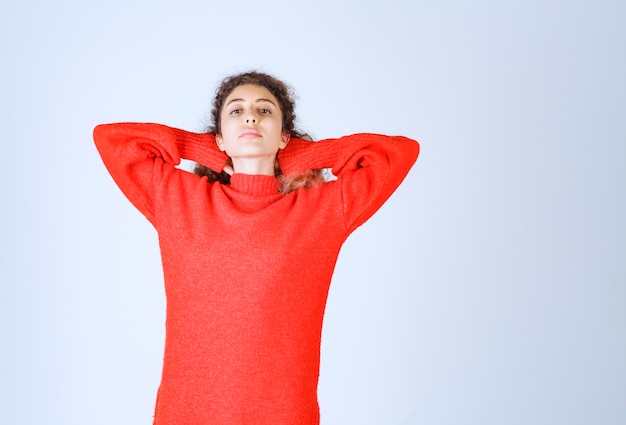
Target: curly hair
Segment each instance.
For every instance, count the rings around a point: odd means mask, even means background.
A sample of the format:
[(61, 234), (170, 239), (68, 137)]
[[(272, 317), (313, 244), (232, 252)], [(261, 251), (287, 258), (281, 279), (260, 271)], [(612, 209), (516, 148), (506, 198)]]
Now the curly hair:
[[(216, 89), (211, 112), (211, 123), (207, 129), (207, 133), (221, 134), (221, 114), (225, 101), (234, 89), (242, 85), (255, 85), (265, 87), (277, 100), (282, 114), (282, 123), (283, 131), (287, 132), (291, 137), (308, 140), (313, 140), (308, 134), (297, 129), (295, 125), (296, 120), (294, 96), (293, 91), (287, 84), (268, 74), (255, 71), (251, 71), (226, 77)], [(287, 193), (302, 187), (310, 187), (325, 181), (321, 170), (310, 170), (300, 175), (284, 177), (277, 163), (275, 174), (281, 183), (280, 192)], [(230, 184), (230, 175), (225, 172), (218, 172), (198, 163), (194, 170), (195, 174), (207, 177), (209, 182), (218, 182), (224, 184)]]

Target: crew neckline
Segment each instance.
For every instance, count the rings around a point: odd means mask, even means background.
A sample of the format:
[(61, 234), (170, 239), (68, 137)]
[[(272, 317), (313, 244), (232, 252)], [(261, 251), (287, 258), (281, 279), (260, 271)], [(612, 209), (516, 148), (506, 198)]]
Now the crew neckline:
[(278, 180), (275, 176), (265, 175), (257, 175), (237, 173), (231, 175), (230, 186), (235, 191), (249, 194), (257, 196), (278, 194), (279, 184)]

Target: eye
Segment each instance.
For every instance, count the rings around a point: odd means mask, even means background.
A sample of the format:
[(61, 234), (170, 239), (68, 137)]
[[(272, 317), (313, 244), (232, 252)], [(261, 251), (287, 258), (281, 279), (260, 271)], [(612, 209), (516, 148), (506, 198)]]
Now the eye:
[(261, 108), (260, 111), (263, 114), (271, 114), (271, 111), (269, 109), (265, 108)]
[(229, 112), (230, 115), (237, 115), (242, 111), (239, 109), (234, 109)]

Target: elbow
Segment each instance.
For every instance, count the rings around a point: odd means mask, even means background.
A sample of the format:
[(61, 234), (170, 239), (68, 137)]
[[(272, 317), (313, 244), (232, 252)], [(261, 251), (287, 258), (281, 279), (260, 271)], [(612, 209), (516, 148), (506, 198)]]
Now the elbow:
[(411, 165), (416, 162), (419, 156), (420, 152), (420, 145), (418, 141), (413, 139), (408, 138), (403, 136), (397, 136), (397, 140), (401, 143), (402, 147), (402, 157)]
[(107, 129), (108, 125), (104, 124), (100, 124), (94, 127), (92, 134), (93, 140), (96, 146), (99, 147), (107, 138)]

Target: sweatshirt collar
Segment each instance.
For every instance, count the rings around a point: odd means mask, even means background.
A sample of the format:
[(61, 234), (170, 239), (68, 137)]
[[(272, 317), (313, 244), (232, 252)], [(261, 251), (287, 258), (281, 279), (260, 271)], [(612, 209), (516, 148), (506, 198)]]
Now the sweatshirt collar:
[(243, 174), (236, 173), (231, 176), (230, 183), (230, 187), (234, 190), (238, 192), (249, 194), (256, 196), (271, 195), (278, 194), (279, 183), (275, 176)]

